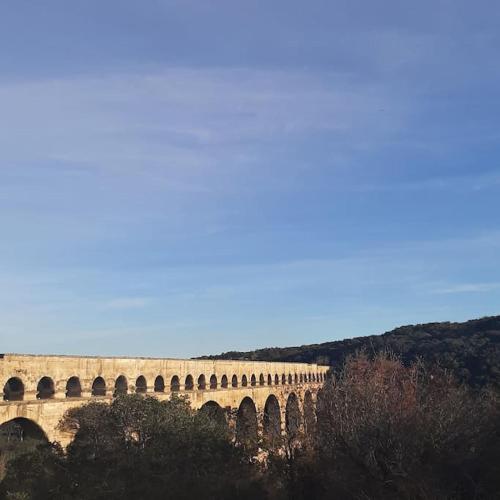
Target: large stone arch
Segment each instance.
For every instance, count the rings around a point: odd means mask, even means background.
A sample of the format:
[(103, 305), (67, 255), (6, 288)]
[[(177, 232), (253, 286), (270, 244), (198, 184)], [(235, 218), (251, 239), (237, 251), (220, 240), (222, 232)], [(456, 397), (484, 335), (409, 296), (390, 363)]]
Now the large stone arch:
[(24, 441), (28, 439), (48, 442), (49, 441), (46, 433), (39, 424), (32, 420), (24, 417), (17, 417), (0, 424), (0, 438), (3, 440), (11, 438), (20, 441)]
[(324, 389), (319, 389), (316, 394), (315, 414), (316, 418), (316, 424), (317, 428), (321, 428), (325, 423), (325, 417), (327, 412), (326, 403), (324, 396)]
[(293, 440), (299, 437), (301, 426), (301, 415), (298, 397), (294, 392), (289, 394), (287, 399), (285, 411), (285, 427), (287, 435), (289, 439)]
[(0, 457), (3, 465), (13, 458), (25, 452), (30, 452), (34, 447), (43, 443), (48, 444), (49, 440), (44, 430), (33, 420), (23, 417), (17, 417), (7, 421), (0, 425)]
[(247, 396), (241, 402), (238, 409), (236, 419), (236, 443), (244, 448), (248, 451), (255, 451), (257, 448), (258, 436), (257, 413), (254, 402), (251, 398)]
[(275, 395), (271, 394), (266, 400), (264, 408), (263, 421), (263, 435), (266, 447), (270, 449), (276, 449), (280, 447), (282, 442), (281, 427), (281, 414), (279, 402)]
[(203, 413), (223, 427), (227, 430), (229, 429), (227, 417), (226, 412), (216, 401), (210, 400), (202, 405), (199, 411)]
[(316, 424), (316, 420), (315, 407), (313, 399), (312, 394), (308, 389), (304, 394), (304, 402), (303, 406), (304, 420), (304, 427), (305, 433), (309, 436), (314, 435)]

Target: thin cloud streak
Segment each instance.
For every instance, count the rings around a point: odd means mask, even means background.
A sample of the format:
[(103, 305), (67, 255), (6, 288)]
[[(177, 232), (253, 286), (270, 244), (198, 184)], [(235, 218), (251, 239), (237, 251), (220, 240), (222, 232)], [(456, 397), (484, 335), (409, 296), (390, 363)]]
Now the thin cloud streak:
[(500, 289), (500, 283), (464, 283), (460, 284), (457, 284), (444, 288), (433, 290), (433, 293), (438, 294), (451, 294), (474, 293), (485, 293), (494, 291)]
[(96, 78), (49, 80), (14, 85), (0, 84), (0, 101), (5, 127), (0, 126), (3, 162), (39, 160), (70, 162), (82, 168), (92, 168), (123, 174), (130, 172), (146, 174), (157, 169), (183, 169), (186, 176), (193, 170), (201, 171), (231, 158), (233, 166), (245, 154), (250, 142), (288, 140), (297, 134), (325, 131), (348, 143), (350, 148), (366, 148), (368, 144), (384, 139), (384, 134), (394, 134), (405, 124), (411, 111), (411, 103), (380, 84), (351, 82), (347, 77), (333, 74), (316, 76), (305, 73), (240, 69), (198, 70), (177, 68), (149, 75), (124, 75)]

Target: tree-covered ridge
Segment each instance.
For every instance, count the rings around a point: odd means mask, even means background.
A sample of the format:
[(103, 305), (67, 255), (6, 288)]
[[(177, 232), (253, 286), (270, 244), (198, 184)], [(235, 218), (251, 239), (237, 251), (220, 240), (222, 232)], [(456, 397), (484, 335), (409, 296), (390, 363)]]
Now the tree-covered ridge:
[(403, 326), (383, 334), (302, 346), (281, 348), (275, 347), (246, 352), (229, 352), (214, 356), (206, 356), (210, 359), (244, 359), (253, 360), (303, 362), (328, 364), (334, 367), (341, 366), (346, 356), (363, 349), (370, 353), (389, 350), (401, 355), (406, 363), (421, 358), (428, 363), (437, 363), (444, 368), (452, 370), (459, 379), (476, 386), (492, 384), (500, 388), (500, 316), (494, 316), (458, 323), (445, 322)]

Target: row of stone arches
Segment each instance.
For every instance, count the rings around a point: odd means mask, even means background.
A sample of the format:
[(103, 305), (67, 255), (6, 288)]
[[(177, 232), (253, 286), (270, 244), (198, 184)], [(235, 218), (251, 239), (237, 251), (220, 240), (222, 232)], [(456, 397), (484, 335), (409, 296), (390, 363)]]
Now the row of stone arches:
[[(262, 435), (259, 436), (258, 411), (255, 404), (251, 397), (243, 398), (235, 414), (234, 437), (237, 444), (246, 448), (251, 449), (256, 447), (261, 436), (266, 449), (276, 449), (282, 446), (286, 440), (293, 445), (293, 441), (298, 438), (302, 430), (307, 434), (312, 433), (316, 422), (315, 407), (311, 391), (305, 391), (301, 412), (299, 397), (292, 391), (284, 402), (284, 413), (277, 398), (273, 393), (267, 397), (262, 414)], [(35, 422), (25, 418), (16, 418), (0, 425), (0, 437), (11, 437), (18, 440), (33, 439), (47, 439), (47, 436), (42, 428)], [(203, 405), (200, 410), (206, 412), (210, 417), (218, 420), (229, 428), (230, 413), (222, 408), (216, 401), (211, 400)]]
[[(262, 436), (266, 449), (276, 449), (284, 444), (284, 437), (291, 443), (300, 436), (301, 429), (307, 434), (312, 434), (316, 421), (315, 408), (311, 392), (306, 391), (304, 396), (303, 411), (301, 411), (298, 397), (294, 392), (290, 393), (286, 401), (284, 416), (284, 435), (282, 424), (282, 411), (277, 397), (273, 394), (269, 395), (265, 403), (262, 422)], [(241, 401), (236, 414), (235, 437), (236, 442), (244, 447), (249, 448), (256, 445), (258, 438), (258, 422), (256, 406), (250, 397), (246, 397)], [(224, 421), (227, 417), (223, 409), (214, 401), (209, 401), (202, 406), (201, 411), (206, 411), (211, 417)]]
[[(253, 386), (290, 385), (307, 382), (324, 382), (324, 374), (289, 374), (288, 378), (284, 373), (280, 376), (268, 374), (267, 378), (261, 373), (258, 378), (254, 373), (249, 378), (244, 374), (239, 380), (236, 374), (232, 375), (231, 380), (224, 374), (219, 381), (214, 373), (208, 380), (204, 374), (199, 375), (196, 382), (191, 374), (187, 375), (182, 386), (179, 376), (175, 375), (170, 380), (170, 392), (201, 390), (211, 390)], [(25, 390), (22, 380), (17, 377), (12, 377), (6, 383), (3, 390), (3, 400), (8, 401), (20, 401), (24, 399)], [(52, 399), (55, 394), (55, 385), (52, 378), (45, 376), (38, 381), (36, 393), (36, 399)], [(80, 379), (76, 376), (72, 376), (67, 381), (64, 395), (68, 398), (77, 398), (82, 397), (83, 391)], [(93, 381), (90, 390), (90, 395), (94, 397), (106, 396), (108, 389), (105, 379), (99, 375)], [(113, 395), (129, 393), (128, 379), (123, 375), (119, 375), (114, 382)], [(145, 377), (141, 375), (136, 379), (133, 391), (137, 393), (148, 393), (148, 385)], [(163, 376), (159, 375), (154, 380), (153, 390), (156, 394), (165, 392), (166, 386)]]
[[(303, 412), (300, 408), (299, 398), (294, 392), (290, 393), (286, 401), (284, 415), (284, 435), (282, 424), (282, 411), (277, 397), (273, 394), (269, 395), (265, 403), (262, 422), (262, 436), (265, 448), (276, 449), (283, 445), (285, 438), (290, 446), (294, 446), (302, 431), (311, 435), (316, 424), (315, 408), (311, 392), (306, 391), (304, 397)], [(246, 448), (251, 448), (255, 446), (258, 440), (258, 429), (257, 410), (253, 401), (250, 397), (245, 397), (240, 404), (237, 413), (235, 435), (236, 442)]]
[[(196, 384), (192, 375), (187, 375), (184, 382), (184, 390), (205, 390), (209, 389), (214, 390), (220, 388), (226, 389), (232, 387), (232, 388), (252, 386), (279, 385), (289, 385), (307, 382), (324, 382), (324, 374), (308, 374), (307, 376), (303, 374), (288, 375), (282, 374), (281, 379), (278, 374), (272, 375), (268, 373), (267, 378), (261, 373), (258, 378), (254, 373), (249, 378), (244, 374), (239, 380), (236, 374), (232, 375), (231, 381), (226, 374), (221, 377), (220, 382), (215, 374), (211, 375), (208, 381), (205, 375), (201, 374), (198, 378)], [(171, 391), (174, 392), (181, 390), (181, 382), (179, 376), (173, 376), (171, 380), (170, 387)]]

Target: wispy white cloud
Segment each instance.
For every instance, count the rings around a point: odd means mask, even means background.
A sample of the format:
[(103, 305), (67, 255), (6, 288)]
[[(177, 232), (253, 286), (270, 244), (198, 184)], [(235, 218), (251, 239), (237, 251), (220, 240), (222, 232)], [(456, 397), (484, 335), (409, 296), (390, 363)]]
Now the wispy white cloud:
[(359, 192), (406, 192), (433, 191), (449, 191), (460, 192), (481, 191), (486, 189), (497, 188), (500, 186), (500, 167), (493, 167), (486, 171), (474, 171), (463, 174), (443, 176), (432, 176), (422, 179), (418, 179), (401, 182), (387, 181), (383, 183), (371, 184), (365, 184), (361, 183), (353, 187), (352, 189)]
[[(319, 76), (295, 70), (287, 71), (236, 69), (198, 69), (175, 68), (144, 75), (127, 74), (97, 78), (86, 77), (0, 85), (0, 102), (3, 118), (0, 127), (1, 156), (5, 166), (11, 161), (54, 160), (121, 174), (149, 174), (174, 182), (174, 187), (185, 186), (186, 179), (195, 182), (191, 174), (205, 171), (216, 165), (226, 172), (255, 158), (258, 150), (251, 146), (258, 141), (260, 150), (267, 150), (271, 143), (307, 133), (327, 132), (343, 144), (343, 148), (365, 148), (384, 138), (386, 134), (397, 133), (405, 122), (411, 105), (392, 90), (380, 84), (350, 81), (345, 75), (331, 73)], [(229, 161), (229, 166), (221, 166), (221, 161)]]
[(431, 291), (436, 294), (451, 294), (474, 293), (482, 293), (495, 291), (500, 289), (500, 282), (496, 282), (492, 283), (463, 283), (459, 284), (451, 285), (447, 287), (435, 289), (436, 290)]

